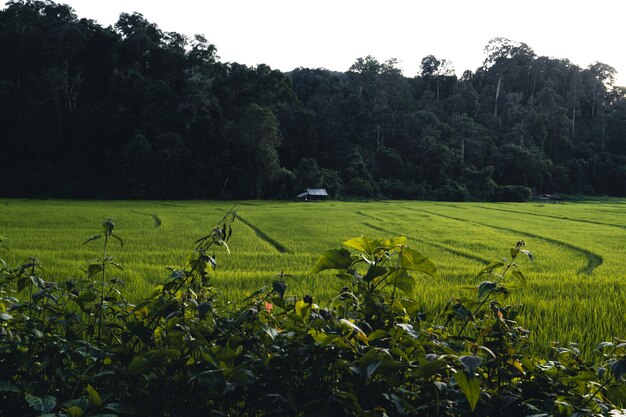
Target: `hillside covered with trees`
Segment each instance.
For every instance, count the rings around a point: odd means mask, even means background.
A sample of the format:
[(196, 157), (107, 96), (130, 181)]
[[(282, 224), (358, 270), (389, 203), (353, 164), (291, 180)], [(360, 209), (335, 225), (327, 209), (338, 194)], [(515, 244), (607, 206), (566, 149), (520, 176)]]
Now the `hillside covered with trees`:
[(70, 7), (47, 1), (10, 1), (0, 13), (0, 196), (87, 198), (291, 198), (304, 187), (325, 187), (335, 196), (457, 200), (516, 200), (531, 191), (626, 196), (626, 89), (614, 85), (615, 69), (600, 62), (583, 69), (564, 59), (537, 56), (529, 45), (495, 37), (485, 48), (484, 65), (457, 78), (448, 60), (430, 55), (423, 58), (415, 76), (404, 76), (393, 59), (382, 63), (372, 56), (359, 58), (345, 73), (300, 67), (286, 74), (264, 65), (253, 67), (220, 61), (215, 46), (201, 35), (190, 39), (178, 33), (165, 32), (139, 14), (122, 14), (115, 26), (105, 28), (91, 20), (79, 19)]

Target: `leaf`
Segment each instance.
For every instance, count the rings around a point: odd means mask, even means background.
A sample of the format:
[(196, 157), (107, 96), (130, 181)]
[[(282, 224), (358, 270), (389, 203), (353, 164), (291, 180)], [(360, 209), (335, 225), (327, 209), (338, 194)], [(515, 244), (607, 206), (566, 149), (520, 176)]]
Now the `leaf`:
[(459, 387), (464, 394), (467, 399), (470, 406), (471, 411), (473, 412), (477, 404), (480, 394), (480, 386), (478, 378), (474, 377), (475, 376), (469, 377), (464, 371), (459, 371), (454, 374), (454, 377)]
[(52, 396), (37, 397), (27, 393), (25, 393), (25, 399), (26, 401), (32, 409), (40, 413), (48, 413), (54, 409), (57, 403), (56, 398)]
[(364, 281), (369, 282), (378, 277), (383, 275), (388, 272), (386, 268), (375, 265), (370, 265), (366, 274), (363, 278)]
[(465, 368), (467, 372), (470, 376), (473, 376), (476, 371), (481, 364), (483, 363), (483, 359), (481, 357), (475, 356), (461, 356), (459, 359)]
[(87, 239), (83, 244), (84, 245), (89, 242), (95, 240), (96, 240), (102, 237), (102, 235), (101, 234), (97, 234)]
[(617, 381), (619, 381), (625, 374), (626, 376), (626, 356), (624, 356), (619, 359), (614, 361), (610, 366), (611, 371), (614, 375)]
[(13, 318), (14, 317), (7, 313), (0, 313), (0, 320), (7, 321), (13, 319)]
[(349, 251), (345, 249), (336, 249), (334, 250), (330, 250), (324, 253), (317, 261), (313, 268), (312, 272), (315, 273), (328, 269), (348, 269), (352, 263), (352, 259)]
[(437, 277), (437, 270), (435, 264), (420, 253), (415, 250), (408, 248), (403, 248), (400, 254), (401, 264), (402, 267), (409, 270), (415, 270), (426, 274), (433, 277)]
[(303, 317), (310, 308), (310, 304), (305, 302), (302, 300), (298, 300), (295, 304), (295, 312), (297, 316), (302, 317)]
[(357, 338), (362, 341), (366, 344), (368, 344), (368, 340), (366, 334), (357, 326), (355, 324), (344, 318), (342, 318), (339, 322), (346, 327), (354, 331)]
[(521, 252), (527, 255), (527, 256), (531, 262), (534, 262), (534, 256), (531, 251), (525, 250), (520, 250), (520, 252)]
[(94, 293), (90, 291), (82, 293), (73, 299), (75, 300), (75, 301), (80, 303), (91, 302), (97, 299), (97, 295)]
[(0, 380), (0, 392), (9, 392), (20, 393), (21, 389), (13, 384), (9, 382), (4, 380)]
[(415, 371), (413, 372), (412, 376), (419, 378), (427, 378), (431, 376), (446, 365), (446, 361), (442, 360), (432, 360), (421, 366)]
[(381, 360), (376, 360), (366, 364), (368, 365), (364, 368), (364, 375), (365, 379), (370, 379), (372, 376), (376, 371), (378, 369), (382, 362)]
[(149, 361), (142, 356), (138, 355), (133, 358), (128, 366), (127, 371), (130, 373), (135, 373), (139, 372), (148, 367), (149, 363)]
[(272, 287), (274, 292), (278, 293), (279, 297), (282, 299), (287, 288), (287, 287), (284, 281), (279, 280), (275, 280), (274, 282), (273, 280)]
[(83, 409), (75, 405), (74, 405), (67, 408), (67, 412), (69, 417), (82, 417), (84, 413)]
[(390, 275), (390, 282), (397, 288), (401, 290), (406, 294), (410, 295), (414, 293), (413, 292), (417, 284), (414, 277), (409, 274), (406, 270), (402, 269)]
[(368, 237), (362, 236), (363, 237), (349, 239), (349, 240), (344, 242), (343, 245), (357, 250), (364, 253), (371, 255), (375, 252), (376, 248), (379, 246), (377, 241)]
[(504, 266), (504, 263), (500, 261), (493, 261), (483, 268), (477, 275), (477, 277), (479, 277), (485, 274), (490, 273), (495, 269)]
[(274, 328), (265, 324), (262, 325), (262, 330), (273, 340), (275, 339), (278, 334), (278, 331)]
[(485, 294), (493, 292), (497, 285), (496, 283), (488, 281), (484, 281), (479, 284), (478, 289), (478, 299), (482, 298)]
[(135, 414), (135, 410), (133, 406), (127, 404), (119, 403), (108, 403), (102, 408), (106, 410), (112, 411), (119, 414), (126, 414), (130, 415)]
[(102, 272), (103, 271), (103, 267), (102, 264), (97, 264), (93, 263), (95, 264), (90, 264), (88, 267), (87, 273), (88, 277), (92, 277)]
[(111, 233), (111, 235), (110, 236), (117, 240), (120, 244), (122, 248), (124, 246), (124, 242), (122, 238), (115, 234)]
[(512, 270), (512, 276), (519, 280), (522, 285), (524, 286), (528, 283), (527, 282), (526, 278), (522, 272), (518, 270), (514, 270), (513, 272)]
[(416, 339), (419, 337), (419, 334), (416, 332), (411, 324), (403, 323), (399, 323), (395, 325), (397, 326), (395, 327), (400, 328), (403, 330), (413, 338)]
[(92, 386), (88, 384), (86, 389), (88, 396), (88, 398), (91, 404), (96, 407), (100, 407), (102, 404), (102, 400), (100, 396), (97, 392)]

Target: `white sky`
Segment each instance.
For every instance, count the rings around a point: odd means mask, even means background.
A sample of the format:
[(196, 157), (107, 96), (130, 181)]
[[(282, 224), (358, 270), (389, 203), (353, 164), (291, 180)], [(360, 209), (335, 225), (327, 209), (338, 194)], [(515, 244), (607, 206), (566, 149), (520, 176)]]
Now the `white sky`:
[(314, 1), (282, 0), (57, 0), (73, 7), (79, 16), (93, 19), (105, 26), (115, 23), (121, 12), (138, 12), (165, 31), (173, 31), (189, 35), (200, 33), (216, 46), (222, 61), (253, 65), (264, 63), (286, 72), (298, 66), (313, 68), (323, 67), (331, 70), (346, 71), (358, 57), (372, 55), (380, 61), (397, 58), (405, 76), (415, 76), (423, 57), (431, 53), (438, 58), (451, 60), (459, 76), (466, 69), (475, 70), (484, 60), (483, 48), (491, 38), (498, 36), (526, 43), (539, 55), (564, 58), (584, 68), (597, 60), (617, 69), (617, 85), (626, 85), (626, 26), (623, 22), (626, 10), (626, 3), (621, 0), (429, 0), (318, 0)]

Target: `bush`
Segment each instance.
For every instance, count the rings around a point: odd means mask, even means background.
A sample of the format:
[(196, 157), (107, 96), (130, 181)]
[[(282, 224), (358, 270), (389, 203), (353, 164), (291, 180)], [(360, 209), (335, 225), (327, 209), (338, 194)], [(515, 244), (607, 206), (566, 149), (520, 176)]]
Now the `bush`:
[(208, 235), (196, 241), (196, 250), (149, 296), (134, 306), (124, 299), (120, 281), (109, 277), (109, 269), (118, 267), (106, 248), (114, 240), (124, 243), (114, 232), (115, 223), (106, 219), (101, 232), (87, 240), (103, 242), (103, 257), (90, 265), (85, 280), (69, 279), (62, 283), (47, 282), (39, 275), (40, 265), (34, 257), (19, 267), (0, 265), (0, 415), (79, 416), (141, 415), (146, 416), (345, 416), (588, 415), (605, 415), (626, 402), (626, 342), (601, 343), (602, 361), (596, 365), (585, 361), (574, 347), (556, 346), (548, 357), (540, 357), (529, 348), (529, 332), (515, 323), (518, 307), (500, 304), (510, 278), (525, 282), (518, 257), (533, 258), (521, 240), (511, 249), (510, 260), (491, 262), (477, 275), (476, 300), (450, 301), (441, 322), (432, 322), (410, 295), (418, 289), (416, 275), (437, 276), (436, 265), (406, 244), (406, 238), (382, 239), (357, 238), (344, 242), (344, 248), (326, 251), (313, 266), (313, 272), (332, 270), (345, 284), (328, 307), (319, 306), (313, 296), (289, 296), (282, 273), (238, 306), (222, 301), (209, 279), (217, 263), (213, 254), (217, 246), (229, 247), (231, 212)]
[(444, 201), (467, 201), (469, 197), (469, 193), (465, 185), (456, 183), (457, 182), (449, 181), (441, 188), (439, 189), (435, 193), (437, 200)]
[(525, 202), (530, 200), (532, 196), (532, 190), (527, 187), (519, 185), (508, 185), (503, 187), (499, 188), (498, 193), (498, 201), (509, 202)]

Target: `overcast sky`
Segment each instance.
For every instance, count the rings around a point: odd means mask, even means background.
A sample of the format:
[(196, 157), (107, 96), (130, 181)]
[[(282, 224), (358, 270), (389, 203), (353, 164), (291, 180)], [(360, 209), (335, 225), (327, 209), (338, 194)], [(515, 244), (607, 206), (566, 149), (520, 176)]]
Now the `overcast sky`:
[(371, 55), (381, 61), (397, 57), (405, 76), (415, 76), (423, 57), (432, 53), (438, 58), (451, 60), (458, 74), (468, 69), (474, 71), (484, 60), (484, 47), (491, 38), (499, 36), (526, 43), (539, 55), (568, 59), (583, 68), (598, 60), (617, 69), (617, 84), (626, 86), (626, 26), (623, 22), (626, 10), (626, 3), (621, 0), (516, 0), (430, 0), (321, 0), (311, 1), (287, 0), (65, 0), (57, 0), (73, 7), (79, 16), (93, 19), (105, 26), (115, 23), (120, 13), (138, 11), (165, 31), (174, 31), (188, 35), (203, 34), (216, 46), (222, 61), (253, 65), (264, 63), (286, 72), (298, 66), (313, 68), (323, 67), (332, 70), (345, 71), (360, 57)]

